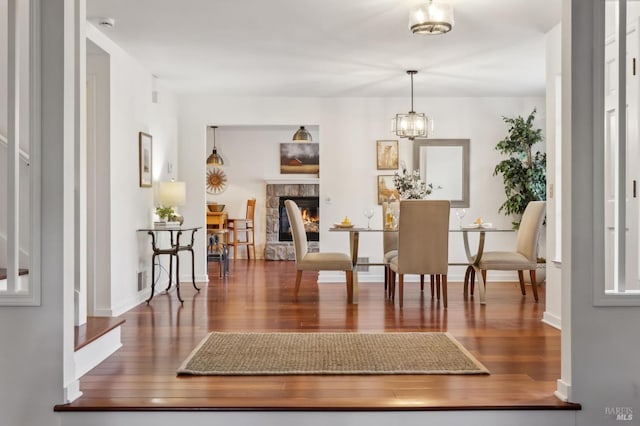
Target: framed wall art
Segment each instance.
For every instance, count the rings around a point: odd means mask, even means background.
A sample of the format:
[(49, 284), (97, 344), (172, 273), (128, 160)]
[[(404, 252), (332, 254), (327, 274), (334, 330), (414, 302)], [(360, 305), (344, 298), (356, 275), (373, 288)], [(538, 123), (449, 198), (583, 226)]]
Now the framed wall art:
[(319, 174), (319, 143), (301, 143), (280, 143), (280, 174)]
[(206, 189), (209, 194), (220, 194), (226, 190), (228, 181), (226, 175), (222, 169), (218, 167), (212, 167), (207, 170), (206, 181)]
[(377, 170), (397, 170), (399, 166), (398, 157), (399, 159), (398, 150), (398, 140), (378, 140), (376, 145), (377, 153)]
[(152, 187), (152, 135), (143, 132), (139, 132), (139, 187)]
[(392, 197), (398, 200), (400, 199), (398, 190), (395, 188), (393, 180), (394, 180), (394, 175), (380, 175), (376, 177), (378, 181), (377, 185), (378, 203), (380, 206), (383, 202), (387, 201)]

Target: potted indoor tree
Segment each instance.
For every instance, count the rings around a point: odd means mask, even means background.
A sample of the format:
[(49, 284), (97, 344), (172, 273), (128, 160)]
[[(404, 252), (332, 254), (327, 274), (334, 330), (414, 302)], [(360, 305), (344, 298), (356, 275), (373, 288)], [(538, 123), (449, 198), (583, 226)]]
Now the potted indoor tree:
[[(534, 109), (526, 119), (521, 116), (511, 118), (503, 116), (503, 120), (509, 125), (508, 135), (496, 145), (496, 150), (509, 157), (496, 165), (493, 175), (502, 175), (506, 199), (499, 209), (500, 213), (513, 217), (512, 224), (515, 230), (519, 228), (521, 218), (527, 205), (531, 201), (546, 200), (546, 153), (533, 150), (534, 145), (542, 141), (542, 130), (534, 127), (536, 109)], [(544, 258), (538, 258), (539, 266), (537, 273), (540, 281), (544, 280), (544, 270), (545, 262)]]
[(507, 136), (496, 145), (496, 150), (509, 157), (496, 165), (493, 175), (501, 174), (503, 178), (506, 199), (498, 211), (508, 216), (514, 216), (512, 223), (514, 229), (518, 229), (521, 217), (527, 205), (531, 201), (546, 200), (546, 153), (538, 151), (533, 152), (533, 146), (537, 143), (542, 141), (542, 130), (533, 127), (536, 112), (535, 108), (526, 120), (521, 116), (514, 118), (503, 117), (504, 121), (510, 126)]

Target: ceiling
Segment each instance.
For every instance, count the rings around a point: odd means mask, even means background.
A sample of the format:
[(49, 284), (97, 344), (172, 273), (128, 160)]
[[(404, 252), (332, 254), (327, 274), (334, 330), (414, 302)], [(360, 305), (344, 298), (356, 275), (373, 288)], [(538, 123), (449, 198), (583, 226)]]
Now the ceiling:
[(114, 28), (99, 28), (125, 50), (135, 57), (168, 87), (178, 93), (208, 93), (221, 96), (345, 97), (372, 97), (409, 96), (410, 81), (405, 71), (412, 68), (419, 71), (414, 80), (416, 96), (515, 96), (542, 95), (544, 91), (545, 34), (561, 20), (561, 0), (449, 0), (454, 7), (455, 25), (451, 32), (441, 36), (413, 35), (408, 29), (408, 13), (415, 0), (87, 0), (87, 18), (93, 22), (102, 17), (115, 18)]

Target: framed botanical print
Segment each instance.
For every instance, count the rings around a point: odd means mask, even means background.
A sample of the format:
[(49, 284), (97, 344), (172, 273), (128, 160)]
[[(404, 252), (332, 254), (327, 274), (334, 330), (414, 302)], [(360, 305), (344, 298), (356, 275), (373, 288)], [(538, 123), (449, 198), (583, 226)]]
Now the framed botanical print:
[(397, 170), (399, 166), (398, 159), (398, 140), (378, 140), (376, 145), (377, 153), (377, 170)]
[(378, 183), (377, 187), (378, 201), (379, 205), (393, 197), (397, 200), (400, 199), (398, 190), (395, 188), (394, 181), (394, 175), (377, 175)]
[(139, 187), (152, 187), (152, 135), (143, 132), (139, 132)]

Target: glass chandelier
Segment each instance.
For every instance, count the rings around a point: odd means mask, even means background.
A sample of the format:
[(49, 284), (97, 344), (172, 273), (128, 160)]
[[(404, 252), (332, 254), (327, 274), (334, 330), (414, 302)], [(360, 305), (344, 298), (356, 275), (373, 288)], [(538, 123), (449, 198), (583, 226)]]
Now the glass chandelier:
[(409, 27), (414, 34), (444, 34), (452, 30), (454, 24), (453, 9), (450, 4), (442, 3), (435, 3), (431, 0), (429, 2), (416, 7), (410, 11)]
[(417, 74), (417, 70), (408, 70), (407, 72), (411, 77), (411, 110), (405, 114), (397, 114), (391, 121), (391, 131), (401, 138), (408, 138), (409, 140), (413, 140), (417, 137), (427, 137), (429, 132), (432, 131), (433, 123), (424, 113), (416, 113), (413, 109), (413, 75)]

